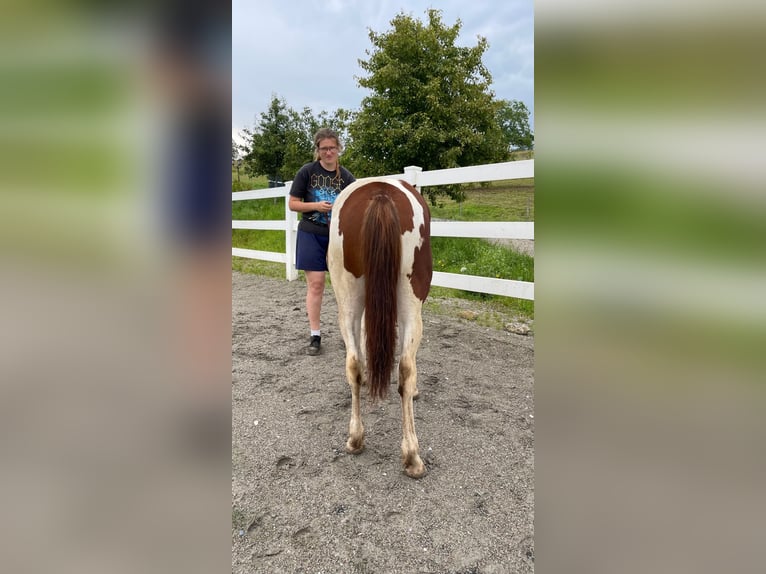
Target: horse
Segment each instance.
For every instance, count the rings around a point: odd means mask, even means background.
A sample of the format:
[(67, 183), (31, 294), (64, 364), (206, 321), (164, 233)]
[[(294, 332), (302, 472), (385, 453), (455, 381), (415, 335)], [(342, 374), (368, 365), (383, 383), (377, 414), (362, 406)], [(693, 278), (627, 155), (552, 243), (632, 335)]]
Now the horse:
[(430, 244), (430, 211), (421, 194), (407, 182), (391, 178), (365, 178), (353, 182), (341, 192), (334, 203), (331, 215), (328, 254), (328, 267), (338, 308), (340, 330), (346, 346), (345, 372), (352, 396), (351, 413), (346, 451), (358, 455), (364, 448), (364, 430), (360, 409), (360, 387), (366, 383), (372, 403), (387, 396), (396, 355), (399, 355), (398, 390), (401, 400), (403, 434), (401, 452), (404, 471), (411, 478), (421, 478), (427, 471), (419, 454), (419, 444), (415, 430), (413, 399), (418, 396), (416, 358), (422, 335), (422, 305), (429, 293), (432, 277), (432, 256)]

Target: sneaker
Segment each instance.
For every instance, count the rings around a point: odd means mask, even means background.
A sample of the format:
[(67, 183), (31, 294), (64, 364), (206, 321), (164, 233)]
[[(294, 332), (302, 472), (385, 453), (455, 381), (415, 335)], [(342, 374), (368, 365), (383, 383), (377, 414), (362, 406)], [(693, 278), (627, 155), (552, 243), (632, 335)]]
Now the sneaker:
[(320, 354), (321, 342), (321, 336), (311, 336), (310, 342), (309, 346), (307, 350), (307, 354), (312, 355), (316, 355)]

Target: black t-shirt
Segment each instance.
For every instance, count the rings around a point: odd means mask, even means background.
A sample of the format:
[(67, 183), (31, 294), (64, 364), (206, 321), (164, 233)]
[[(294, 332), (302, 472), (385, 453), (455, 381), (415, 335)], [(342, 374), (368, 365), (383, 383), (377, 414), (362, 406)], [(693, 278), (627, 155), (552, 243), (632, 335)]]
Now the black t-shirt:
[[(356, 179), (345, 167), (339, 167), (340, 175), (335, 171), (329, 171), (323, 168), (319, 160), (303, 165), (294, 178), (289, 195), (300, 198), (307, 203), (327, 201), (333, 204), (339, 192)], [(322, 235), (329, 235), (329, 229), (330, 213), (321, 213), (317, 211), (303, 212), (299, 226), (300, 230)]]

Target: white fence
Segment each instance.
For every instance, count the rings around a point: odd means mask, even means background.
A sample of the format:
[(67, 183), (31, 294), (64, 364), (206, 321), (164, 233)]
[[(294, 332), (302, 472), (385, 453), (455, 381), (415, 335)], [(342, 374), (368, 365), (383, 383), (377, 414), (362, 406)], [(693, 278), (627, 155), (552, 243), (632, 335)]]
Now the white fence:
[[(237, 192), (232, 192), (232, 201), (273, 198), (283, 198), (285, 205), (285, 218), (281, 220), (232, 220), (232, 229), (278, 230), (286, 233), (286, 253), (279, 253), (238, 248), (232, 247), (233, 256), (285, 263), (287, 280), (298, 279), (298, 273), (294, 266), (298, 219), (296, 213), (289, 210), (288, 206), (290, 182), (286, 182), (284, 186), (275, 188)], [(460, 168), (425, 171), (416, 166), (405, 167), (404, 173), (390, 176), (406, 180), (418, 188), (436, 185), (516, 179), (534, 177), (534, 159)], [(453, 222), (431, 221), (431, 237), (462, 237), (496, 239), (534, 239), (534, 222)], [(534, 300), (534, 283), (529, 282), (441, 272), (434, 272), (432, 285), (490, 294)]]

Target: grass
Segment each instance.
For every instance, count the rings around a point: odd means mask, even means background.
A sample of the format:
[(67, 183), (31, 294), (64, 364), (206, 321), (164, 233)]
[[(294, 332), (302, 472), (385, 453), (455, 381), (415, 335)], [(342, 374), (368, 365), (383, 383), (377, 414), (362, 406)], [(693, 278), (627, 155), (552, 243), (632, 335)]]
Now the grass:
[[(232, 218), (236, 220), (284, 220), (284, 200), (280, 198), (269, 198), (267, 199), (237, 201), (232, 203)], [(286, 249), (285, 244), (285, 234), (281, 231), (232, 229), (232, 246), (242, 248), (284, 253)], [(284, 276), (284, 268), (282, 264), (237, 258), (233, 258), (233, 269), (250, 273), (255, 272), (272, 275), (271, 266), (283, 269), (278, 276)], [(245, 189), (258, 189), (268, 186), (257, 181), (249, 181)]]
[[(534, 258), (514, 251), (509, 247), (479, 239), (434, 237), (432, 243), (434, 270), (438, 271), (534, 282)], [(431, 206), (432, 218), (458, 221), (534, 221), (534, 179), (521, 179), (474, 185), (466, 187), (466, 201), (459, 203), (447, 198), (439, 199), (436, 206)], [(534, 301), (489, 295), (433, 286), (426, 307), (435, 313), (455, 313), (454, 305), (445, 303), (450, 299), (459, 298), (475, 309), (460, 316), (488, 326), (500, 327), (511, 318), (532, 319), (534, 315)], [(232, 245), (236, 247), (285, 253), (285, 234), (280, 231), (246, 230), (232, 230)], [(284, 202), (280, 199), (265, 199), (232, 202), (233, 219), (250, 220), (281, 220), (284, 216)], [(232, 270), (278, 278), (285, 277), (284, 264), (232, 257)], [(240, 171), (239, 182), (233, 170), (233, 190), (263, 189), (268, 186), (267, 178), (247, 178)]]
[(508, 324), (514, 322), (526, 322), (532, 318), (530, 313), (526, 313), (523, 309), (516, 309), (504, 303), (508, 298), (493, 297), (478, 301), (454, 294), (454, 290), (438, 287), (432, 287), (428, 297), (424, 304), (424, 308), (431, 314), (455, 317), (483, 326), (501, 330)]
[(264, 176), (251, 177), (245, 174), (243, 169), (241, 167), (238, 173), (236, 168), (232, 167), (232, 191), (245, 191), (255, 189), (262, 189), (268, 187), (268, 178)]
[(465, 188), (467, 199), (460, 203), (446, 197), (441, 197), (437, 200), (436, 205), (430, 205), (432, 218), (460, 221), (534, 221), (534, 178), (491, 182), (487, 184), (471, 185)]
[[(482, 239), (467, 238), (432, 237), (433, 266), (435, 271), (534, 282), (534, 258), (517, 252), (508, 247), (494, 244)], [(453, 296), (469, 300), (486, 302), (491, 301), (508, 312), (531, 319), (534, 315), (534, 302), (526, 300), (444, 288), (433, 287), (432, 295), (448, 297)]]
[[(284, 200), (277, 198), (237, 201), (232, 203), (232, 218), (236, 220), (282, 220), (284, 216)], [(258, 230), (247, 230), (233, 229), (232, 234), (232, 246), (242, 248), (285, 253), (285, 234), (280, 231)], [(284, 265), (277, 263), (234, 257), (232, 261), (232, 269), (240, 272), (265, 275), (271, 277), (285, 277)], [(254, 189), (262, 189), (268, 187), (268, 180), (265, 176), (253, 178), (246, 176), (241, 170), (238, 179), (236, 170), (232, 168), (232, 191), (242, 191)]]

